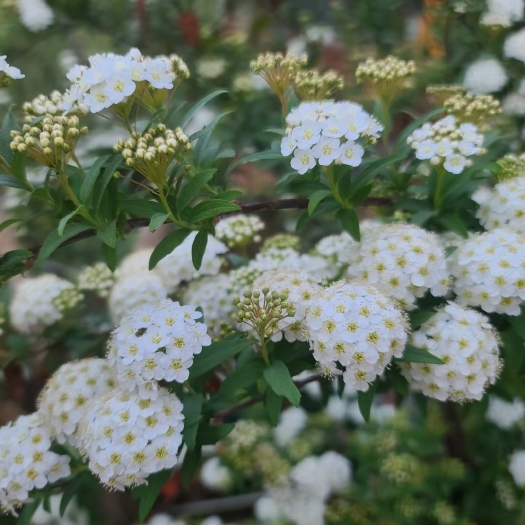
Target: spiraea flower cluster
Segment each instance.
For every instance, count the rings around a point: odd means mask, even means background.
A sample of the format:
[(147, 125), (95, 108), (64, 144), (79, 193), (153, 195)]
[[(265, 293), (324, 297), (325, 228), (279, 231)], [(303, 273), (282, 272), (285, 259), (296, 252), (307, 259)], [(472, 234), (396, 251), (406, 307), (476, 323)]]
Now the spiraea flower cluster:
[(487, 5), (487, 10), (481, 17), (480, 22), (482, 25), (493, 26), (510, 27), (514, 23), (523, 19), (525, 6), (523, 0), (488, 0)]
[(99, 54), (89, 57), (90, 66), (74, 66), (67, 75), (72, 84), (70, 90), (65, 94), (61, 109), (68, 112), (76, 105), (88, 107), (90, 112), (97, 113), (112, 106), (124, 102), (128, 97), (135, 96), (149, 109), (158, 109), (165, 98), (163, 91), (173, 89), (174, 83), (189, 76), (187, 67), (178, 56), (153, 58), (143, 57), (138, 49), (131, 49), (127, 55)]
[(476, 200), (480, 206), (476, 215), (486, 230), (491, 230), (501, 227), (508, 227), (525, 236), (525, 178), (515, 178), (508, 180), (504, 180), (498, 183), (488, 195), (483, 195), (480, 203), (476, 198), (476, 192), (473, 196), (473, 200)]
[(493, 423), (502, 429), (507, 430), (514, 426), (525, 419), (525, 402), (519, 398), (515, 398), (512, 402), (506, 401), (498, 397), (490, 396), (489, 399), (489, 404), (486, 415), (487, 420)]
[[(64, 95), (60, 92), (54, 89), (49, 96), (42, 95), (42, 94), (36, 97), (30, 102), (24, 103), (22, 107), (24, 114), (24, 119), (27, 124), (30, 124), (34, 119), (43, 115), (53, 115), (62, 114), (62, 110), (61, 107), (64, 101)], [(69, 113), (77, 113), (81, 115), (86, 114), (88, 111), (87, 107), (78, 105)]]
[(52, 438), (43, 418), (39, 413), (19, 417), (15, 422), (0, 428), (0, 507), (12, 511), (23, 504), (29, 501), (29, 492), (35, 489), (41, 489), (48, 484), (70, 475), (69, 456), (61, 455), (51, 451)]
[(77, 276), (77, 286), (79, 290), (92, 291), (96, 293), (101, 297), (105, 298), (109, 295), (109, 291), (114, 283), (113, 273), (109, 269), (105, 263), (100, 262), (90, 266), (85, 266)]
[(121, 153), (128, 167), (132, 167), (158, 186), (162, 186), (165, 182), (169, 167), (173, 160), (181, 161), (183, 157), (191, 148), (188, 138), (179, 127), (175, 130), (167, 129), (164, 124), (160, 124), (154, 128), (150, 128), (142, 135), (134, 132), (128, 140), (121, 139), (113, 149), (116, 153)]
[(265, 226), (262, 220), (257, 215), (241, 215), (223, 218), (215, 227), (216, 233), (216, 238), (223, 242), (230, 247), (236, 247), (234, 246), (244, 247), (252, 242), (261, 242), (260, 232), (264, 230)]
[(142, 396), (137, 392), (116, 389), (96, 397), (90, 403), (89, 410), (82, 424), (81, 433), (80, 448), (89, 461), (89, 469), (97, 475), (105, 485), (117, 490), (144, 483), (149, 474), (172, 467), (177, 463), (177, 453), (182, 441), (183, 419), (182, 404), (177, 397), (161, 387), (155, 399)]
[(385, 370), (393, 357), (400, 357), (404, 350), (407, 338), (407, 324), (403, 314), (388, 298), (372, 287), (348, 283), (341, 281), (325, 289), (311, 301), (306, 317), (305, 324), (308, 330), (310, 343), (315, 358), (326, 373), (338, 374), (337, 363), (344, 368), (343, 376), (345, 383), (359, 390), (366, 391), (370, 383)]
[(76, 290), (73, 284), (52, 274), (43, 274), (38, 277), (25, 279), (15, 288), (13, 297), (10, 304), (10, 317), (11, 323), (16, 330), (23, 333), (40, 333), (45, 327), (53, 324), (62, 318), (66, 303), (59, 299), (63, 291)]
[(522, 155), (518, 156), (511, 154), (509, 154), (497, 161), (499, 168), (496, 174), (497, 179), (501, 181), (515, 178), (525, 176), (525, 157)]
[(298, 97), (302, 101), (306, 101), (325, 100), (329, 98), (336, 92), (340, 90), (345, 86), (342, 77), (332, 70), (320, 75), (317, 70), (307, 70), (298, 72), (294, 80), (294, 90)]
[(47, 425), (51, 431), (51, 436), (60, 443), (69, 442), (74, 447), (77, 443), (78, 437), (77, 432), (79, 424), (86, 415), (89, 405), (89, 401), (96, 396), (110, 391), (116, 384), (116, 375), (105, 359), (90, 358), (77, 361), (69, 362), (60, 367), (48, 381), (39, 398), (39, 412), (45, 420)]
[(142, 395), (155, 396), (158, 389), (157, 382), (162, 380), (182, 383), (187, 380), (194, 355), (201, 353), (202, 347), (211, 344), (206, 325), (197, 321), (203, 314), (191, 306), (182, 306), (177, 302), (167, 299), (157, 304), (143, 304), (121, 320), (120, 324), (113, 333), (109, 345), (108, 362), (116, 367), (118, 382), (121, 387), (131, 391), (138, 388)]
[(448, 276), (446, 264), (446, 255), (437, 236), (415, 225), (405, 224), (389, 224), (373, 230), (361, 243), (358, 257), (355, 263), (349, 266), (348, 273), (351, 278), (358, 279), (387, 293), (393, 298), (397, 300), (406, 308), (412, 308), (417, 297), (422, 297), (429, 289), (434, 296), (441, 296), (445, 294), (448, 288)]
[(520, 314), (520, 306), (525, 298), (525, 238), (518, 233), (506, 228), (498, 228), (490, 232), (473, 234), (470, 238), (459, 244), (457, 250), (451, 255), (450, 273), (455, 279), (453, 287), (457, 297), (457, 302), (462, 305), (476, 306), (489, 313), (496, 312), (514, 316)]
[(265, 239), (260, 251), (263, 252), (276, 249), (277, 250), (290, 248), (294, 250), (299, 251), (301, 246), (301, 242), (300, 238), (296, 235), (288, 234), (277, 234)]
[(0, 87), (8, 85), (10, 79), (21, 79), (25, 77), (18, 68), (9, 65), (6, 60), (7, 56), (3, 55), (4, 56), (0, 56)]
[(304, 102), (292, 110), (286, 119), (287, 128), (286, 134), (281, 143), (281, 153), (285, 156), (294, 155), (291, 164), (292, 168), (302, 175), (317, 165), (328, 166), (334, 163), (343, 164), (355, 167), (361, 164), (364, 153), (363, 145), (378, 138), (384, 128), (359, 105), (351, 102), (326, 102)]
[(458, 94), (444, 101), (444, 106), (448, 114), (453, 115), (461, 122), (473, 123), (478, 126), (486, 125), (486, 121), (502, 113), (501, 106), (499, 100), (490, 95)]
[(442, 400), (462, 401), (469, 400), (479, 400), (488, 386), (494, 383), (499, 373), (501, 366), (499, 355), (497, 334), (483, 314), (460, 306), (454, 303), (448, 303), (411, 335), (411, 344), (425, 349), (442, 360), (444, 364), (400, 363), (401, 369), (413, 389), (421, 391), (427, 396)]
[(477, 126), (471, 123), (460, 123), (452, 114), (432, 124), (427, 123), (413, 132), (407, 139), (407, 143), (416, 151), (416, 158), (420, 160), (430, 160), (431, 164), (437, 166), (443, 166), (448, 173), (459, 174), (472, 163), (468, 157), (485, 153), (482, 147), (484, 138)]
[(283, 335), (287, 341), (292, 342), (296, 340), (305, 341), (307, 338), (307, 332), (304, 325), (304, 321), (308, 305), (312, 298), (321, 293), (322, 289), (306, 272), (299, 270), (275, 270), (266, 272), (254, 280), (252, 288), (255, 290), (271, 290), (282, 294), (286, 294), (286, 302), (290, 305), (293, 310), (293, 314), (289, 311), (289, 316), (279, 321), (276, 326), (279, 330), (274, 333), (272, 340), (277, 341), (281, 339)]

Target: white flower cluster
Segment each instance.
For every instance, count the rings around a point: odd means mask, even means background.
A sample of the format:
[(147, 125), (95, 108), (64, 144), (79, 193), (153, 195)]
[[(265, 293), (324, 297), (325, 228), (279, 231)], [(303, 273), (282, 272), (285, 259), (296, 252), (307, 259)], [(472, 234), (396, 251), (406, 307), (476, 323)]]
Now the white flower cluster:
[(217, 239), (224, 242), (228, 247), (241, 246), (245, 246), (251, 242), (261, 242), (261, 237), (259, 233), (265, 229), (264, 223), (257, 215), (240, 215), (238, 216), (233, 216), (222, 219), (215, 227), (216, 235)]
[(511, 455), (509, 463), (509, 470), (516, 484), (520, 487), (525, 487), (525, 450), (517, 450)]
[(169, 382), (174, 381), (182, 383), (188, 379), (189, 369), (193, 362), (194, 355), (200, 353), (203, 347), (212, 343), (206, 332), (207, 328), (205, 324), (195, 321), (203, 315), (191, 306), (182, 306), (177, 302), (167, 299), (157, 304), (143, 304), (121, 320), (120, 324), (113, 333), (109, 345), (108, 360), (111, 366), (115, 366), (120, 387), (131, 391), (138, 387), (142, 395), (155, 397), (158, 390), (157, 381), (165, 380)]
[(89, 469), (101, 478), (102, 482), (113, 489), (122, 490), (126, 487), (145, 483), (149, 474), (172, 467), (177, 463), (177, 451), (182, 442), (183, 419), (182, 404), (176, 396), (161, 387), (155, 399), (144, 397), (137, 392), (130, 393), (124, 390), (116, 389), (95, 398), (91, 401), (88, 412), (82, 424), (82, 432), (79, 446), (89, 461)]
[(422, 391), (424, 395), (443, 401), (448, 400), (457, 401), (480, 400), (487, 387), (495, 382), (501, 367), (499, 355), (497, 334), (484, 315), (453, 303), (448, 303), (412, 334), (411, 343), (417, 347), (424, 348), (442, 360), (444, 364), (401, 363), (401, 370), (414, 390)]
[(273, 429), (274, 439), (278, 447), (286, 447), (301, 433), (308, 423), (308, 418), (307, 413), (302, 407), (289, 407), (281, 412), (278, 425)]
[(109, 291), (112, 287), (114, 283), (113, 274), (104, 262), (100, 262), (93, 265), (84, 267), (78, 275), (77, 278), (77, 286), (79, 290), (87, 290), (95, 292), (101, 297), (105, 298), (109, 295)]
[[(292, 168), (302, 175), (317, 165), (326, 166), (336, 163), (343, 164), (355, 167), (361, 164), (364, 153), (363, 144), (370, 139), (377, 139), (384, 128), (358, 104), (350, 102), (325, 102), (304, 102), (292, 110), (286, 118), (287, 127), (286, 134), (281, 143), (281, 152), (283, 156), (295, 155), (290, 164)], [(364, 139), (360, 144), (359, 139)]]
[(525, 62), (525, 29), (521, 29), (507, 38), (505, 42), (503, 51), (504, 55), (508, 58), (513, 58), (522, 62)]
[(489, 405), (486, 414), (487, 420), (493, 423), (502, 429), (507, 430), (511, 428), (518, 423), (525, 421), (525, 402), (519, 398), (515, 398), (512, 403), (494, 396), (489, 396)]
[(63, 456), (51, 451), (51, 436), (44, 419), (40, 414), (36, 413), (28, 416), (21, 416), (13, 423), (0, 428), (0, 506), (8, 510), (12, 510), (28, 501), (30, 491), (34, 489), (41, 489), (49, 483), (53, 483), (62, 478), (70, 475), (69, 456)]
[(463, 83), (464, 87), (470, 92), (474, 94), (486, 94), (500, 91), (508, 83), (508, 76), (503, 66), (500, 61), (494, 58), (487, 58), (475, 61), (467, 67)]
[(277, 327), (279, 329), (272, 338), (273, 341), (278, 341), (282, 339), (283, 335), (288, 342), (307, 340), (307, 332), (304, 325), (308, 304), (314, 297), (322, 292), (322, 288), (304, 271), (290, 269), (288, 270), (273, 270), (264, 273), (254, 280), (252, 289), (256, 291), (260, 291), (268, 287), (272, 292), (285, 293), (288, 295), (286, 302), (291, 305), (296, 314), (292, 317), (288, 316), (278, 322)]
[(111, 106), (122, 102), (128, 97), (133, 95), (137, 89), (137, 83), (146, 82), (149, 87), (161, 90), (174, 88), (174, 80), (179, 76), (186, 79), (189, 75), (186, 65), (177, 56), (152, 58), (143, 57), (138, 49), (132, 48), (126, 56), (111, 54), (97, 54), (89, 57), (90, 67), (76, 65), (68, 72), (67, 77), (73, 84), (64, 97), (62, 108), (66, 112), (71, 110), (76, 103), (80, 106), (85, 104), (91, 113), (97, 113)]
[(362, 240), (357, 261), (349, 267), (348, 272), (351, 278), (360, 280), (378, 288), (397, 300), (406, 308), (412, 308), (417, 297), (422, 297), (429, 289), (434, 296), (442, 296), (447, 292), (448, 284), (448, 275), (446, 265), (446, 255), (437, 236), (415, 225), (405, 224), (389, 224), (376, 229)]
[(407, 138), (407, 142), (416, 152), (416, 158), (420, 160), (430, 160), (432, 165), (443, 165), (446, 171), (455, 174), (459, 174), (472, 163), (467, 157), (484, 153), (482, 147), (484, 138), (477, 126), (471, 123), (460, 123), (453, 115), (449, 115), (432, 124), (428, 123), (417, 129)]
[(220, 274), (213, 276), (203, 277), (190, 283), (184, 291), (182, 297), (183, 304), (191, 304), (199, 306), (203, 309), (205, 322), (208, 328), (208, 333), (212, 336), (217, 337), (221, 330), (221, 323), (231, 323), (235, 308), (232, 302), (233, 296), (230, 291), (231, 287), (231, 280), (228, 274)]
[(488, 195), (479, 194), (475, 193), (472, 198), (481, 205), (476, 215), (485, 229), (490, 230), (504, 226), (507, 226), (525, 236), (525, 178), (513, 178), (515, 179), (506, 180), (499, 182)]
[(18, 6), (21, 22), (30, 32), (38, 32), (44, 30), (52, 24), (54, 20), (54, 13), (44, 0), (18, 0)]
[(80, 421), (86, 416), (89, 400), (114, 388), (116, 381), (116, 375), (105, 359), (89, 358), (78, 361), (69, 362), (60, 367), (48, 381), (38, 400), (39, 411), (51, 432), (51, 436), (61, 443), (68, 441), (71, 445), (76, 446), (78, 437), (77, 432)]
[(482, 16), (480, 23), (483, 25), (491, 26), (495, 25), (505, 27), (509, 27), (514, 23), (523, 19), (525, 6), (524, 0), (487, 0), (487, 11)]
[(230, 469), (221, 463), (220, 458), (215, 456), (204, 462), (201, 468), (200, 477), (203, 486), (211, 490), (221, 492), (226, 490), (231, 486), (232, 480), (232, 475)]
[(214, 79), (221, 76), (224, 72), (227, 65), (226, 61), (222, 58), (216, 58), (213, 57), (209, 58), (204, 58), (200, 60), (197, 64), (196, 69), (197, 74), (204, 79)]
[(455, 279), (453, 287), (458, 303), (464, 305), (476, 306), (489, 313), (496, 312), (514, 316), (520, 314), (520, 306), (525, 298), (525, 238), (516, 232), (505, 228), (499, 228), (489, 232), (472, 234), (470, 238), (458, 244), (457, 250), (452, 254), (450, 262), (450, 273)]
[(10, 318), (12, 326), (21, 333), (41, 333), (45, 327), (53, 324), (63, 318), (63, 312), (60, 304), (56, 300), (64, 290), (74, 290), (75, 288), (73, 284), (52, 274), (43, 274), (37, 277), (24, 279), (15, 289), (10, 305)]
[(21, 73), (20, 69), (9, 65), (6, 60), (7, 56), (8, 55), (0, 56), (0, 80), (2, 80), (2, 72), (6, 76), (12, 79), (20, 79), (25, 78), (25, 75)]
[(338, 374), (337, 363), (344, 367), (343, 379), (345, 383), (359, 390), (366, 391), (370, 383), (385, 370), (393, 357), (400, 357), (404, 350), (407, 338), (407, 323), (402, 312), (398, 310), (390, 300), (372, 287), (348, 283), (341, 281), (323, 290), (323, 292), (311, 300), (305, 322), (309, 335), (310, 344), (315, 358), (327, 373)]

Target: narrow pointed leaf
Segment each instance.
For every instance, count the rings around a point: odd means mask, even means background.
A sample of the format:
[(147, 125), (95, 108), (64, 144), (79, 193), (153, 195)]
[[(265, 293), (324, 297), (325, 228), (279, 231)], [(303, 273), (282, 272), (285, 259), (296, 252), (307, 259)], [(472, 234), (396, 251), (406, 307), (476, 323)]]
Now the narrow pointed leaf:
[(208, 231), (204, 230), (199, 231), (194, 240), (192, 246), (192, 261), (194, 266), (196, 270), (200, 269), (208, 241)]
[(161, 260), (168, 255), (186, 239), (191, 232), (189, 229), (179, 229), (168, 234), (156, 247), (151, 254), (149, 262), (149, 270), (154, 269)]

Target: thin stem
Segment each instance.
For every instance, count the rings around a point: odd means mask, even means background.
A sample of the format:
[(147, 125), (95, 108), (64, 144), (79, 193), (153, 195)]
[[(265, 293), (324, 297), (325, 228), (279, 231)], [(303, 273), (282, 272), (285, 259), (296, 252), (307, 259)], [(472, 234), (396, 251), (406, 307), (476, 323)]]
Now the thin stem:
[(333, 167), (330, 165), (325, 168), (325, 171), (327, 176), (332, 194), (336, 201), (341, 204), (342, 207), (347, 208), (347, 204), (340, 194), (334, 177), (333, 171)]
[(262, 355), (266, 365), (270, 367), (271, 363), (269, 357), (268, 351), (264, 334), (259, 334), (259, 336), (261, 340), (261, 349)]
[(158, 195), (164, 208), (167, 213), (170, 220), (174, 223), (180, 226), (180, 222), (176, 219), (171, 210), (168, 203), (163, 191), (160, 187)]
[(95, 225), (99, 224), (90, 214), (85, 207), (80, 207), (82, 206), (80, 202), (74, 193), (69, 183), (68, 178), (66, 174), (62, 172), (57, 172), (58, 177), (67, 195), (72, 202), (79, 208), (80, 208), (79, 213), (90, 222)]
[(79, 161), (79, 160), (74, 152), (72, 152), (71, 157), (75, 163), (78, 167), (84, 178), (86, 175), (86, 174), (84, 170)]

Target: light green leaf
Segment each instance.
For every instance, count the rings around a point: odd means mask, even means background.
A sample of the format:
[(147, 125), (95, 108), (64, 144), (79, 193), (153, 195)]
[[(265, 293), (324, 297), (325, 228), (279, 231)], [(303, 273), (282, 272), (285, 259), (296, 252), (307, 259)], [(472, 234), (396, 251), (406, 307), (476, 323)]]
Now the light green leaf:
[(192, 261), (194, 266), (197, 271), (200, 269), (205, 251), (207, 246), (208, 240), (208, 232), (205, 230), (200, 230), (197, 234), (193, 242), (192, 247)]
[(308, 202), (308, 214), (311, 215), (317, 206), (322, 200), (331, 195), (331, 191), (327, 190), (319, 190), (310, 195)]
[(301, 394), (297, 387), (293, 382), (288, 369), (282, 361), (275, 361), (270, 367), (266, 368), (263, 374), (264, 377), (274, 392), (278, 395), (286, 397), (294, 406), (298, 406), (301, 398)]
[(24, 183), (9, 175), (5, 174), (0, 174), (0, 186), (6, 186), (24, 190), (28, 189)]
[(93, 190), (92, 197), (93, 208), (97, 208), (99, 207), (108, 185), (115, 172), (119, 166), (123, 161), (121, 154), (114, 154), (108, 161), (106, 166), (99, 177), (96, 180), (96, 184)]
[(164, 212), (158, 212), (153, 215), (150, 220), (149, 226), (149, 230), (153, 232), (160, 228), (166, 221), (168, 217), (168, 214)]
[(212, 179), (217, 169), (209, 169), (196, 174), (184, 185), (177, 199), (177, 209), (180, 214), (197, 196), (202, 188)]
[(69, 220), (80, 212), (84, 208), (83, 204), (76, 209), (72, 212), (62, 218), (57, 229), (58, 233), (58, 234), (61, 238), (63, 235), (64, 229)]
[(38, 255), (38, 261), (41, 262), (47, 258), (59, 247), (65, 242), (71, 238), (83, 232), (94, 228), (91, 224), (83, 223), (75, 223), (71, 224), (67, 224), (64, 229), (63, 235), (59, 237), (58, 231), (54, 230), (47, 238), (44, 242)]
[(86, 176), (82, 184), (79, 197), (81, 202), (88, 204), (92, 194), (94, 186), (99, 175), (101, 169), (111, 156), (108, 155), (98, 158), (93, 165), (86, 170)]
[(440, 365), (445, 363), (441, 359), (434, 355), (430, 353), (427, 349), (416, 347), (408, 343), (402, 357), (393, 359), (396, 362), (409, 362), (424, 363)]
[(179, 126), (183, 128), (183, 130), (186, 125), (191, 119), (195, 113), (203, 107), (210, 101), (220, 95), (227, 92), (227, 90), (221, 89), (210, 94), (202, 99), (193, 106), (180, 121)]
[(200, 203), (192, 209), (188, 219), (195, 223), (199, 223), (217, 216), (223, 213), (231, 212), (241, 210), (240, 206), (229, 201), (225, 201), (217, 199), (206, 201)]
[(257, 381), (263, 377), (263, 373), (265, 369), (265, 365), (260, 361), (249, 361), (246, 365), (238, 368), (233, 372), (227, 375), (220, 388), (219, 395), (228, 398), (234, 397), (234, 396), (238, 391), (243, 390), (254, 385)]
[(191, 232), (189, 229), (179, 229), (168, 234), (156, 247), (151, 254), (149, 262), (149, 270), (154, 269), (161, 260), (168, 255), (186, 239)]
[(251, 154), (245, 157), (234, 162), (226, 169), (225, 174), (227, 174), (234, 170), (237, 167), (244, 164), (254, 162), (261, 160), (270, 160), (283, 159), (283, 155), (279, 152), (268, 150), (270, 151), (265, 151)]
[(131, 214), (146, 218), (151, 218), (155, 215), (159, 213), (163, 213), (163, 208), (161, 204), (155, 201), (142, 199), (124, 199), (121, 204), (123, 209)]

